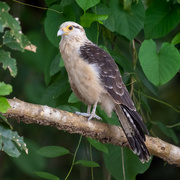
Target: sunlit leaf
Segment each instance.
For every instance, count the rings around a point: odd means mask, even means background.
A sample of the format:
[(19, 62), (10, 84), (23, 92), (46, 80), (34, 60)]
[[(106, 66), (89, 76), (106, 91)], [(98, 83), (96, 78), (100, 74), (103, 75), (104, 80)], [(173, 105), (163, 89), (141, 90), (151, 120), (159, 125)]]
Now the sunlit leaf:
[(3, 83), (5, 82), (0, 82), (0, 96), (2, 96), (9, 95), (12, 91), (12, 86), (8, 84)]
[(4, 97), (0, 97), (0, 112), (2, 113), (6, 113), (9, 107), (10, 108), (11, 107), (6, 98)]
[(158, 86), (166, 83), (174, 77), (174, 76), (178, 71), (180, 67), (180, 55), (178, 51), (172, 44), (168, 43), (163, 43), (158, 53), (157, 50), (156, 43), (152, 40), (145, 40), (142, 44), (140, 48), (139, 55), (140, 63), (145, 74), (149, 80), (151, 82), (156, 86)]
[(107, 19), (108, 17), (108, 15), (101, 15), (97, 14), (85, 13), (85, 15), (84, 13), (82, 17), (81, 15), (81, 25), (84, 27), (90, 27), (91, 23), (95, 21), (100, 22), (98, 23), (102, 24), (104, 23), (102, 21)]

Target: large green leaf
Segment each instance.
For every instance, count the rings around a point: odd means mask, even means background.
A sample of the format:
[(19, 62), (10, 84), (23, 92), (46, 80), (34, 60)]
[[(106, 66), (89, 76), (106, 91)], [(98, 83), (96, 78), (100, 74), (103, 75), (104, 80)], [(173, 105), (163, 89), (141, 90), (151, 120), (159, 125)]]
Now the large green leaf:
[(15, 77), (17, 74), (16, 60), (12, 58), (11, 59), (10, 52), (5, 52), (4, 50), (0, 49), (0, 63), (4, 64), (3, 65), (3, 67), (4, 69), (8, 68), (10, 72), (11, 76)]
[(90, 8), (94, 6), (100, 2), (100, 0), (76, 0), (76, 1), (81, 8), (85, 11)]
[(172, 30), (179, 24), (180, 20), (180, 4), (176, 3), (172, 5), (171, 1), (161, 0), (157, 0), (159, 1), (153, 1), (152, 3), (146, 11), (145, 25), (144, 28), (146, 38), (157, 38), (162, 37), (169, 33)]
[(180, 55), (178, 51), (172, 44), (168, 43), (163, 43), (158, 53), (157, 54), (157, 50), (156, 43), (152, 40), (145, 40), (142, 44), (140, 48), (139, 55), (140, 63), (145, 74), (149, 80), (151, 82), (156, 86), (158, 86), (167, 83), (178, 71), (180, 67)]
[(137, 174), (141, 174), (145, 172), (149, 167), (151, 163), (151, 159), (148, 163), (142, 164), (139, 159), (137, 155), (133, 154), (134, 153), (130, 150), (126, 148), (123, 148), (123, 159), (122, 156), (122, 151), (121, 147), (112, 145), (111, 144), (107, 144), (108, 150), (108, 154), (106, 153), (104, 153), (104, 160), (107, 168), (114, 178), (118, 180), (123, 179), (124, 179), (123, 171), (123, 167), (122, 164), (124, 164), (125, 175), (125, 179), (130, 180), (134, 180)]
[[(119, 0), (111, 0), (109, 4), (110, 9), (114, 20), (115, 30), (115, 31), (124, 36), (130, 40), (134, 39), (138, 34), (143, 27), (144, 18), (145, 16), (145, 12), (144, 7), (141, 1), (141, 0), (137, 3), (133, 3), (130, 10), (124, 10), (122, 5)], [(105, 26), (108, 20), (109, 21), (112, 19), (108, 19), (105, 21)]]
[[(96, 10), (98, 14), (103, 15), (108, 15), (108, 17), (104, 22), (103, 20), (103, 25), (111, 31), (114, 32), (115, 30), (115, 24), (114, 19), (112, 13), (112, 12), (109, 7), (108, 7), (104, 4), (99, 3), (96, 7)], [(94, 13), (96, 13), (95, 11), (94, 9)]]
[(38, 154), (46, 157), (57, 157), (65, 155), (70, 153), (69, 150), (63, 147), (57, 146), (45, 146), (47, 147), (43, 147), (38, 150), (37, 151)]
[(12, 86), (8, 84), (3, 83), (5, 82), (0, 82), (0, 96), (2, 96), (9, 95), (12, 91)]

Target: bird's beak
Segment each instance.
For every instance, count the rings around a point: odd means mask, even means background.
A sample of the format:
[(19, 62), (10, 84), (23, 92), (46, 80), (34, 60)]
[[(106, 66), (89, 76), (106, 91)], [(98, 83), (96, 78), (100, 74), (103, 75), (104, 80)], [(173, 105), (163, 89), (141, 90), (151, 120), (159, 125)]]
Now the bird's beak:
[(57, 36), (60, 36), (66, 33), (66, 32), (62, 30), (64, 29), (59, 29), (57, 33)]

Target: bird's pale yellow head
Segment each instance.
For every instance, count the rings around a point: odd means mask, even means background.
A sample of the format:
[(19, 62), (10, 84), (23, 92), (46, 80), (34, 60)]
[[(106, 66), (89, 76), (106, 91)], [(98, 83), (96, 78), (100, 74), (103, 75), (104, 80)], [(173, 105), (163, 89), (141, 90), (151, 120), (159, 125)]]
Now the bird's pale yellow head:
[(67, 21), (68, 22), (63, 22), (65, 23), (61, 24), (57, 34), (57, 36), (61, 36), (64, 37), (66, 36), (71, 37), (75, 37), (85, 35), (85, 33), (83, 27), (76, 23), (75, 22)]

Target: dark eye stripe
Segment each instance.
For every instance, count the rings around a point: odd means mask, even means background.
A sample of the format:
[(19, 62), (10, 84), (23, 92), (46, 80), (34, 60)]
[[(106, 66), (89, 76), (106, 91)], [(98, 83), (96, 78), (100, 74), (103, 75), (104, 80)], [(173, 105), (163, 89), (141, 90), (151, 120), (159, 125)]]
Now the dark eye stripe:
[(79, 26), (75, 26), (73, 25), (74, 28), (80, 29), (80, 27)]

